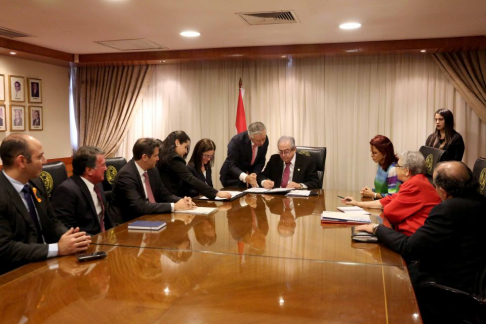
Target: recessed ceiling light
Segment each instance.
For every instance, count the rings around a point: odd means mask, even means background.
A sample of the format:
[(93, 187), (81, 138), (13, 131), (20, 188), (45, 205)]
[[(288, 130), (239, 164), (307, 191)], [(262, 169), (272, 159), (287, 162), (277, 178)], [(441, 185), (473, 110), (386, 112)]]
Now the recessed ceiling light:
[(356, 29), (361, 27), (361, 24), (359, 23), (354, 22), (350, 22), (348, 23), (344, 23), (339, 26), (342, 29), (350, 30), (351, 29)]
[(424, 49), (419, 51), (422, 53), (425, 53), (427, 51)]
[(195, 31), (184, 31), (180, 33), (181, 36), (186, 37), (196, 37), (200, 36), (200, 33)]
[(16, 55), (18, 53), (11, 51), (13, 52), (10, 52), (11, 55)]

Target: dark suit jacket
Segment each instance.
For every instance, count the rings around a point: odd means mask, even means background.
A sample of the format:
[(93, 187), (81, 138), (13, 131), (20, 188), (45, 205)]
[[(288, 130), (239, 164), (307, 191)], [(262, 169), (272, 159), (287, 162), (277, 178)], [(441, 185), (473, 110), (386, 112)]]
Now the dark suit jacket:
[(34, 119), (33, 121), (33, 125), (36, 126), (40, 126), (40, 119)]
[[(1, 170), (0, 173), (0, 274), (4, 273), (25, 264), (46, 259), (48, 252), (48, 248), (47, 244), (41, 244), (37, 243), (39, 234), (21, 197)], [(37, 178), (30, 181), (31, 186), (37, 189), (36, 195), (41, 201), (33, 199), (39, 217), (43, 235), (46, 243), (57, 243), (60, 238), (67, 230), (65, 226), (56, 220), (45, 189), (43, 183)]]
[(264, 144), (258, 148), (257, 156), (253, 165), (251, 165), (252, 153), (252, 144), (247, 131), (238, 134), (233, 137), (228, 145), (228, 155), (220, 171), (220, 179), (224, 187), (246, 186), (246, 184), (240, 181), (239, 177), (241, 173), (253, 173), (260, 174), (265, 164), (267, 150), (269, 144), (268, 135)]
[(124, 166), (119, 170), (113, 184), (112, 195), (112, 207), (117, 216), (116, 218), (126, 222), (145, 214), (171, 213), (171, 208), (170, 203), (179, 201), (181, 198), (171, 194), (163, 184), (158, 171), (155, 167), (147, 171), (149, 176), (151, 187), (156, 203), (148, 203), (143, 187), (142, 180), (135, 165), (135, 161), (132, 159)]
[[(65, 224), (68, 228), (72, 227), (74, 228), (79, 227), (81, 231), (85, 231), (91, 235), (97, 234), (101, 232), (101, 228), (100, 223), (92, 197), (86, 185), (80, 176), (74, 175), (67, 179), (58, 186), (51, 198), (51, 202), (56, 215), (61, 222)], [(99, 184), (95, 185), (99, 188), (105, 209), (104, 220), (105, 230), (114, 227), (108, 212), (103, 186), (100, 182)]]
[(3, 118), (0, 117), (0, 126), (3, 126)]
[(187, 167), (184, 159), (180, 156), (174, 153), (169, 160), (169, 165), (161, 163), (160, 159), (157, 163), (157, 167), (160, 173), (160, 176), (165, 186), (173, 195), (184, 196), (186, 188), (182, 187), (184, 182), (191, 188), (210, 199), (214, 199), (218, 191), (208, 185), (203, 181), (200, 180), (191, 173)]
[[(212, 178), (212, 171), (210, 165), (206, 166), (206, 178), (200, 169), (195, 170), (197, 169), (192, 165), (188, 164), (187, 168), (194, 176), (195, 177), (201, 181), (205, 182), (208, 186), (212, 188), (213, 187)], [(184, 182), (183, 185), (183, 189), (184, 195), (190, 196), (193, 197), (200, 195), (200, 193), (192, 186)]]
[[(296, 153), (296, 157), (293, 175), (291, 181), (298, 183), (303, 183), (310, 189), (319, 189), (319, 180), (314, 161), (309, 156)], [(279, 188), (281, 186), (281, 182), (284, 169), (284, 163), (278, 154), (272, 155), (263, 172), (258, 177), (258, 184), (260, 185), (263, 180), (269, 179), (275, 182), (275, 188)]]
[(454, 198), (446, 200), (434, 207), (422, 227), (409, 237), (386, 227), (380, 225), (375, 235), (383, 242), (404, 257), (407, 261), (418, 260), (415, 273), (410, 273), (414, 287), (425, 281), (433, 281), (440, 284), (467, 291), (473, 292), (475, 276), (481, 263), (485, 260), (486, 243), (484, 232), (486, 225), (486, 197), (477, 193), (464, 198)]

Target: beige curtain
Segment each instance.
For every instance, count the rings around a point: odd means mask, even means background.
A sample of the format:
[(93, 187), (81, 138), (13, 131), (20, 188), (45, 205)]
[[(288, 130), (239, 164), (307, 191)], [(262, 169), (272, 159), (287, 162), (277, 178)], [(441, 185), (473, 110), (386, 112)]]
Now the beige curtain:
[(192, 149), (197, 141), (205, 137), (215, 140), (217, 148), (214, 161), (213, 182), (216, 188), (220, 188), (219, 171), (226, 156), (228, 142), (236, 132), (235, 121), (238, 92), (238, 81), (241, 76), (245, 90), (244, 102), (247, 122), (262, 121), (267, 127), (270, 144), (267, 159), (277, 151), (277, 141), (280, 135), (293, 135), (298, 145), (325, 146), (328, 150), (324, 183), (325, 189), (358, 190), (366, 185), (372, 187), (377, 167), (370, 157), (369, 140), (378, 133), (391, 138), (398, 153), (408, 150), (418, 150), (435, 128), (434, 111), (443, 107), (450, 109), (454, 114), (457, 130), (464, 138), (466, 149), (464, 160), (471, 168), (478, 156), (486, 156), (486, 125), (467, 104), (429, 55), (396, 54), (388, 55), (329, 57), (292, 60), (287, 59), (252, 61), (215, 61), (158, 65), (143, 98), (142, 103), (117, 154), (131, 159), (133, 145), (138, 138), (148, 136), (163, 139), (172, 131), (182, 129), (188, 133), (192, 141)]
[(472, 52), (450, 53), (443, 53), (433, 54), (433, 57), (438, 65), (465, 100), (472, 108), (483, 122), (486, 123), (486, 51), (470, 51)]
[(75, 91), (73, 93), (74, 108), (78, 139), (78, 147), (86, 145), (96, 146), (105, 151), (107, 156), (114, 156), (126, 134), (128, 128), (132, 121), (137, 106), (143, 93), (147, 86), (155, 67), (146, 65), (147, 66), (111, 66), (79, 67), (72, 70), (72, 77)]

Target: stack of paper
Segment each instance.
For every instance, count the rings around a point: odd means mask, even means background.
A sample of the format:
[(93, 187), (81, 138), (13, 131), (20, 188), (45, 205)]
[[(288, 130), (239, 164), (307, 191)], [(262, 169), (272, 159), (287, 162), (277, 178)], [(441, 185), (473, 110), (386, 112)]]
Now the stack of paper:
[[(214, 198), (214, 200), (225, 201), (232, 201), (232, 200), (241, 196), (245, 195), (245, 192), (237, 191), (225, 191), (228, 192), (231, 194), (231, 198), (229, 199), (217, 197)], [(208, 200), (208, 198), (204, 196), (202, 196), (197, 199), (206, 200)]]
[(251, 188), (246, 190), (243, 192), (250, 193), (258, 193), (275, 194), (286, 193), (292, 191), (292, 189), (284, 188), (264, 189), (266, 188)]
[(305, 197), (309, 197), (309, 196), (311, 192), (310, 190), (292, 190), (286, 195), (288, 196)]
[(128, 229), (131, 230), (152, 231), (157, 231), (163, 228), (167, 225), (166, 222), (162, 221), (136, 221), (128, 224)]
[(218, 208), (208, 207), (196, 207), (196, 209), (185, 210), (175, 211), (175, 213), (176, 213), (195, 214), (196, 215), (208, 215), (218, 210)]
[(345, 213), (337, 212), (324, 211), (321, 215), (321, 223), (340, 224), (354, 224), (352, 225), (371, 223), (369, 215), (364, 215), (361, 213), (357, 213), (349, 212)]
[(368, 215), (372, 214), (359, 207), (355, 206), (349, 206), (345, 207), (337, 207), (337, 209), (345, 213), (358, 213), (364, 215)]

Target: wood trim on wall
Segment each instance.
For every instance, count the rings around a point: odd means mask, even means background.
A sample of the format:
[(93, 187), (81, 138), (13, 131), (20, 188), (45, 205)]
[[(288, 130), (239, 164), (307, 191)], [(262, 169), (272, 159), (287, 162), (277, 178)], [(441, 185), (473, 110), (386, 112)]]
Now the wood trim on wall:
[(327, 55), (350, 55), (404, 53), (419, 53), (422, 49), (429, 53), (464, 51), (486, 49), (486, 36), (467, 37), (403, 40), (385, 41), (342, 43), (316, 44), (245, 47), (222, 48), (187, 50), (160, 51), (120, 53), (90, 54), (79, 55), (79, 65), (134, 64), (154, 64), (171, 63), (187, 61), (232, 59), (278, 59), (284, 56), (293, 58), (322, 56)]
[(47, 58), (64, 61), (70, 62), (74, 62), (74, 55), (68, 53), (47, 48), (14, 40), (3, 38), (0, 37), (0, 47), (15, 51), (19, 51), (23, 53), (38, 55)]
[[(72, 165), (72, 157), (65, 157), (63, 158), (59, 158), (47, 159), (47, 163), (52, 162), (62, 161), (66, 165), (66, 169), (69, 177), (70, 175), (71, 177), (73, 168)], [(2, 169), (2, 165), (0, 165), (0, 170)]]

